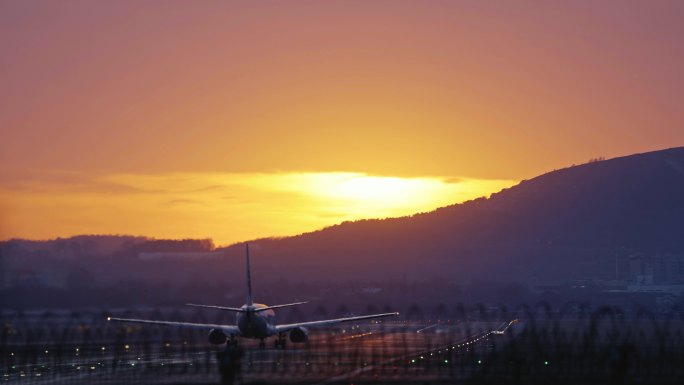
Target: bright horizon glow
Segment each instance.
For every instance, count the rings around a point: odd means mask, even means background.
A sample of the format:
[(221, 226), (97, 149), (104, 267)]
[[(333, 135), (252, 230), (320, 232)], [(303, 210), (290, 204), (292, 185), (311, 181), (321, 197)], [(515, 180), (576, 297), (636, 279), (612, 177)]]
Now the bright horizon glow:
[(439, 177), (412, 177), (380, 176), (354, 172), (282, 172), (278, 173), (196, 173), (148, 174), (116, 174), (87, 178), (72, 174), (66, 183), (64, 174), (49, 178), (44, 175), (35, 180), (18, 180), (0, 188), (0, 199), (11, 204), (5, 217), (6, 229), (0, 235), (2, 239), (17, 237), (44, 239), (82, 234), (123, 234), (142, 235), (160, 238), (212, 238), (221, 245), (262, 237), (296, 235), (346, 221), (404, 216), (433, 210), (440, 207), (487, 195), (514, 184), (513, 180), (487, 180)]

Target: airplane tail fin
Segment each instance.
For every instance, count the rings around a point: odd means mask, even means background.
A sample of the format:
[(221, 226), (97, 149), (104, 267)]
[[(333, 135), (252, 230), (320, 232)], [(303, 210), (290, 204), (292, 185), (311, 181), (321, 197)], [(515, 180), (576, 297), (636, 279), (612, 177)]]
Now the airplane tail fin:
[(247, 290), (247, 294), (246, 305), (248, 306), (252, 306), (253, 304), (252, 289), (251, 280), (250, 261), (249, 248), (249, 244), (246, 244), (246, 268)]

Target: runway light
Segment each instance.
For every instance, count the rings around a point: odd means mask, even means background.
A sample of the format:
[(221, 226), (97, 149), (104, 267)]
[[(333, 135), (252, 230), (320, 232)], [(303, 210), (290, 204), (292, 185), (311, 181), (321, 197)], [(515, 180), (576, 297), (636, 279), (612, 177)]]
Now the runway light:
[(544, 361), (544, 365), (549, 365), (549, 362), (548, 361)]
[(101, 346), (101, 350), (104, 351), (107, 349), (103, 346), (102, 348)]
[(483, 362), (480, 360), (478, 360), (477, 363), (480, 364)]
[(445, 358), (444, 363), (448, 363), (449, 362), (447, 358), (446, 360)]

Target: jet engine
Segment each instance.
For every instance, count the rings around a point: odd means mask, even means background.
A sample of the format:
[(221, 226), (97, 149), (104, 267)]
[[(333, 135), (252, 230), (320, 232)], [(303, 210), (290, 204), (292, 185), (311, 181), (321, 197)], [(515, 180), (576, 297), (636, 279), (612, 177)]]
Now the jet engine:
[(209, 342), (214, 345), (219, 345), (225, 343), (227, 339), (227, 336), (222, 330), (218, 329), (211, 329), (208, 336)]
[(291, 342), (296, 343), (302, 343), (307, 341), (308, 339), (308, 330), (303, 327), (297, 327), (299, 328), (292, 329), (289, 334), (289, 338)]

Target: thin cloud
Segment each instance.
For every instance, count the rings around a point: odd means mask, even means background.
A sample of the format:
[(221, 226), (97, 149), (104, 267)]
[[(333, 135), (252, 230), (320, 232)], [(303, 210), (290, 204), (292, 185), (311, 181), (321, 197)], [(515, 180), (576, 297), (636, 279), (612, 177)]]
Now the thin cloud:
[(205, 237), (209, 234), (220, 244), (262, 237), (292, 235), (314, 230), (344, 221), (409, 215), (489, 194), (511, 185), (516, 181), (484, 180), (448, 177), (426, 177), (406, 178), (350, 172), (278, 172), (274, 173), (177, 173), (155, 174), (111, 174), (91, 177), (75, 174), (61, 174), (35, 175), (0, 187), (0, 200), (4, 207), (4, 224), (0, 238), (22, 237), (35, 238), (49, 238), (85, 233), (129, 233), (172, 238)]

